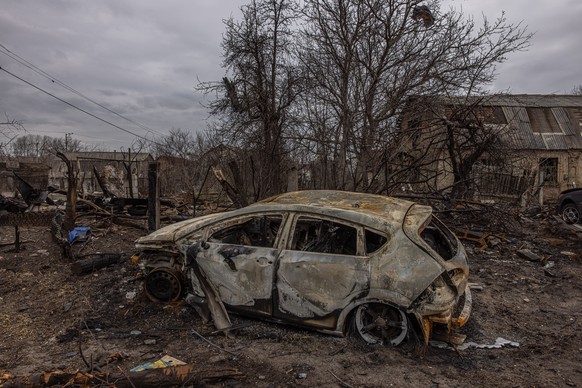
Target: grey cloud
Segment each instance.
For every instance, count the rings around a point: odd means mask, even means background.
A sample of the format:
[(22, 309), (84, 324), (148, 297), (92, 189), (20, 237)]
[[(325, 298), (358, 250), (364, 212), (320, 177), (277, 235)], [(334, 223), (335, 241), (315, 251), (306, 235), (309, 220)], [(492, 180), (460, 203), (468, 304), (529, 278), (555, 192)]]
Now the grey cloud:
[[(224, 31), (223, 19), (240, 16), (239, 7), (248, 0), (176, 0), (169, 2), (146, 0), (50, 0), (3, 0), (0, 15), (0, 42), (29, 61), (75, 89), (113, 110), (145, 125), (159, 134), (174, 128), (196, 131), (205, 128), (207, 112), (203, 106), (204, 96), (194, 88), (199, 81), (220, 80), (225, 72), (221, 67), (221, 36)], [(478, 20), (482, 11), (492, 20), (504, 10), (510, 22), (522, 21), (536, 35), (528, 51), (511, 55), (498, 68), (498, 77), (491, 90), (504, 90), (508, 88), (517, 93), (545, 93), (570, 91), (575, 84), (581, 83), (579, 65), (582, 58), (577, 40), (582, 36), (581, 26), (577, 19), (582, 12), (582, 3), (577, 0), (542, 0), (535, 2), (499, 0), (443, 0), (443, 12), (449, 5), (460, 6)], [(134, 137), (84, 114), (0, 72), (0, 116), (5, 112), (14, 118), (24, 120), (28, 130), (50, 135), (47, 131), (53, 131), (56, 137), (70, 132), (84, 141), (102, 144), (109, 140), (112, 148), (127, 147)], [(33, 83), (108, 120), (141, 136), (153, 136), (144, 130), (89, 103), (0, 54), (0, 66), (11, 70)]]

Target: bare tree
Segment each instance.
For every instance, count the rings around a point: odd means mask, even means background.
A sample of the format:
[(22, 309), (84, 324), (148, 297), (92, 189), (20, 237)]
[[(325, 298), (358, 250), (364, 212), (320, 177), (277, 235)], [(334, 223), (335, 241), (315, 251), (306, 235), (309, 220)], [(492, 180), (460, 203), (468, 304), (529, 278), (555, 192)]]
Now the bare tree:
[(30, 134), (16, 137), (11, 145), (11, 155), (18, 157), (34, 157), (41, 161), (45, 161), (48, 159), (52, 158), (59, 152), (76, 152), (93, 150), (94, 148), (86, 146), (79, 140), (73, 138), (67, 134), (64, 138), (57, 138), (44, 135), (45, 136)]
[(0, 156), (5, 157), (8, 153), (8, 149), (11, 144), (17, 137), (19, 132), (24, 132), (25, 130), (22, 122), (17, 120), (11, 119), (5, 113), (5, 120), (0, 123)]
[(504, 135), (509, 129), (502, 112), (496, 113), (494, 108), (484, 106), (487, 102), (487, 98), (464, 98), (446, 105), (447, 109), (440, 106), (441, 114), (436, 114), (432, 123), (433, 139), (442, 134), (442, 143), (433, 144), (436, 149), (443, 149), (445, 156), (445, 161), (450, 167), (453, 177), (451, 196), (455, 198), (467, 199), (471, 197), (474, 186), (473, 168), (480, 159), (486, 156), (493, 162), (499, 164), (499, 159), (504, 157), (503, 150), (507, 151), (507, 145), (504, 141)]
[(200, 144), (199, 135), (194, 136), (191, 132), (178, 128), (169, 130), (168, 135), (157, 137), (155, 141), (148, 144), (151, 153), (157, 157), (162, 156), (168, 156), (177, 157), (185, 159), (191, 159), (194, 154), (195, 156)]
[[(193, 193), (196, 192), (196, 186), (203, 180), (207, 170), (207, 166), (201, 164), (200, 159), (210, 146), (205, 134), (199, 133), (193, 133), (179, 128), (170, 130), (168, 135), (158, 137), (154, 141), (147, 144), (147, 147), (155, 158), (164, 160), (159, 173), (159, 183), (162, 191), (165, 195), (184, 193), (188, 199), (193, 197)], [(135, 144), (144, 143), (140, 141)]]
[[(440, 0), (433, 0), (424, 5), (418, 0), (305, 0), (299, 16), (295, 13), (296, 5), (287, 0), (260, 0), (243, 7), (242, 21), (228, 20), (223, 41), (224, 61), (227, 76), (220, 82), (201, 83), (198, 88), (217, 97), (210, 104), (211, 113), (215, 119), (212, 136), (220, 142), (232, 145), (234, 150), (244, 149), (249, 158), (255, 197), (260, 198), (282, 190), (284, 160), (287, 155), (310, 170), (301, 182), (307, 187), (370, 191), (386, 191), (398, 185), (397, 179), (432, 163), (426, 158), (443, 153), (422, 152), (421, 159), (412, 160), (402, 152), (411, 134), (402, 133), (400, 119), (411, 98), (417, 96), (453, 96), (486, 95), (486, 87), (495, 78), (495, 65), (504, 61), (507, 55), (528, 46), (531, 36), (521, 24), (508, 23), (503, 14), (492, 22), (484, 18), (480, 24), (456, 11), (441, 12)], [(461, 177), (479, 157), (497, 142), (497, 136), (462, 114), (450, 122), (448, 134), (435, 139), (435, 148), (447, 143), (448, 154), (455, 159), (448, 162)], [(435, 173), (417, 176), (429, 182)], [(455, 192), (463, 196), (464, 189)]]
[(508, 24), (503, 15), (492, 23), (485, 19), (480, 27), (460, 13), (450, 11), (441, 14), (438, 1), (430, 1), (431, 23), (422, 23), (417, 16), (419, 1), (381, 0), (360, 1), (352, 0), (306, 0), (304, 9), (305, 27), (302, 32), (303, 48), (299, 56), (310, 81), (310, 86), (305, 92), (311, 96), (305, 97), (307, 117), (304, 135), (316, 127), (319, 134), (327, 134), (323, 140), (320, 135), (310, 138), (326, 143), (315, 147), (328, 153), (324, 159), (335, 168), (333, 183), (340, 189), (374, 191), (376, 186), (369, 180), (378, 170), (378, 161), (397, 155), (400, 145), (399, 124), (398, 119), (412, 95), (466, 95), (484, 93), (484, 87), (494, 79), (495, 65), (503, 61), (508, 53), (525, 48), (531, 38), (520, 25)]
[(231, 18), (225, 22), (226, 28), (222, 44), (224, 55), (223, 66), (228, 74), (221, 81), (198, 84), (199, 90), (214, 94), (218, 97), (210, 103), (210, 113), (217, 119), (213, 135), (235, 149), (251, 151), (255, 154), (250, 160), (253, 173), (254, 199), (262, 198), (281, 191), (285, 182), (283, 162), (287, 150), (286, 137), (293, 120), (292, 106), (296, 101), (300, 79), (293, 54), (292, 28), (294, 28), (297, 6), (292, 0), (256, 0), (242, 7), (242, 20), (238, 21)]

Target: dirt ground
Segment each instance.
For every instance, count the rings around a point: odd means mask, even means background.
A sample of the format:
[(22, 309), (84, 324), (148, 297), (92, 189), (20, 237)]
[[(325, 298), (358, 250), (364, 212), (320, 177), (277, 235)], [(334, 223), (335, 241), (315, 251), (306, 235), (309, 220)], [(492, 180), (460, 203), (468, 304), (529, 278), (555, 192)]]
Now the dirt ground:
[[(0, 372), (18, 376), (30, 376), (51, 370), (87, 371), (87, 365), (100, 366), (103, 371), (127, 371), (136, 366), (168, 355), (207, 370), (221, 371), (234, 368), (242, 374), (236, 378), (206, 384), (212, 386), (243, 386), (276, 387), (293, 386), (372, 387), (404, 386), (427, 387), (472, 386), (547, 387), (582, 386), (582, 228), (568, 227), (549, 215), (521, 219), (520, 225), (488, 239), (488, 246), (481, 250), (478, 243), (463, 241), (470, 255), (473, 310), (469, 323), (459, 331), (467, 336), (466, 342), (492, 346), (499, 337), (513, 342), (502, 347), (454, 349), (431, 345), (427, 349), (413, 342), (396, 348), (364, 345), (351, 338), (339, 338), (279, 325), (236, 317), (231, 318), (243, 327), (230, 337), (214, 333), (213, 325), (204, 325), (192, 308), (184, 304), (162, 306), (153, 304), (144, 298), (138, 267), (130, 262), (135, 239), (147, 232), (142, 229), (116, 225), (99, 219), (85, 219), (84, 224), (92, 227), (93, 235), (84, 252), (123, 252), (124, 262), (79, 277), (71, 272), (71, 261), (62, 257), (60, 247), (52, 241), (49, 227), (21, 227), (23, 250), (15, 254), (9, 246), (0, 249)], [(0, 245), (14, 241), (14, 227), (0, 227)], [(528, 249), (542, 261), (532, 261), (517, 254), (519, 249)], [(493, 233), (503, 229), (497, 225), (485, 224), (479, 228)]]

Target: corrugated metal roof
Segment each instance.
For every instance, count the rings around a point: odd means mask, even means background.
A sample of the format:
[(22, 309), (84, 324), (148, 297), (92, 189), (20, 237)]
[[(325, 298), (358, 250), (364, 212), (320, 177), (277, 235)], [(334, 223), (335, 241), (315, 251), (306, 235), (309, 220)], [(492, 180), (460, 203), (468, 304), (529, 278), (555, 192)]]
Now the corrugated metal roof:
[(529, 107), (582, 107), (582, 95), (496, 95), (489, 97), (485, 97), (483, 100), (483, 105), (502, 106)]
[(560, 95), (522, 94), (499, 94), (495, 95), (458, 97), (437, 97), (441, 103), (445, 105), (450, 104), (467, 105), (472, 104), (484, 106), (526, 107), (553, 107), (578, 108), (582, 108), (582, 95)]
[[(509, 125), (509, 130), (504, 133), (504, 138), (517, 149), (532, 150), (582, 150), (582, 95), (529, 95), (522, 94), (516, 95), (500, 94), (498, 95), (453, 97), (437, 96), (415, 96), (410, 100), (419, 101), (424, 99), (428, 106), (433, 106), (429, 111), (433, 109), (435, 104), (442, 107), (472, 107), (476, 108), (489, 107), (502, 108), (505, 117)], [(487, 124), (492, 125), (497, 124), (489, 121)]]
[[(483, 106), (501, 106), (509, 124), (510, 131), (506, 134), (506, 139), (519, 149), (542, 150), (570, 150), (577, 149), (582, 150), (582, 124), (570, 108), (582, 108), (582, 96), (574, 95), (500, 95), (483, 98), (479, 104)], [(528, 114), (528, 108), (540, 108), (549, 109), (555, 120), (549, 121), (554, 127), (558, 124), (559, 128), (552, 128), (552, 132), (547, 132), (547, 123), (532, 123)]]

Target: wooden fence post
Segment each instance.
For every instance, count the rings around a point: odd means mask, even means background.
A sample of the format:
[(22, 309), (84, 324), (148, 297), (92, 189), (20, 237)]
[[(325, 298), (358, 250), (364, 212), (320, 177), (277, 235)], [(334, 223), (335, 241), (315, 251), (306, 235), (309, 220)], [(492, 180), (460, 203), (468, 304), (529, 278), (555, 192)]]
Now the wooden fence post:
[(149, 164), (148, 169), (148, 231), (152, 232), (160, 228), (160, 193), (158, 181), (158, 163), (154, 162)]

